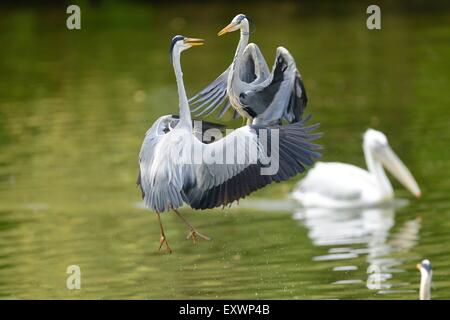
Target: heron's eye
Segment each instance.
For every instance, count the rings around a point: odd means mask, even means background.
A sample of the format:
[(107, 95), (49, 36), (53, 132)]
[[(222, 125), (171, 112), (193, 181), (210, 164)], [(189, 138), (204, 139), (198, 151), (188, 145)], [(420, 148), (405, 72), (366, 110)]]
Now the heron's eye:
[(236, 20), (236, 23), (241, 23), (242, 21), (245, 17), (246, 16), (242, 14), (238, 16)]
[(166, 126), (163, 130), (164, 133), (166, 133), (170, 131), (171, 130), (167, 127)]

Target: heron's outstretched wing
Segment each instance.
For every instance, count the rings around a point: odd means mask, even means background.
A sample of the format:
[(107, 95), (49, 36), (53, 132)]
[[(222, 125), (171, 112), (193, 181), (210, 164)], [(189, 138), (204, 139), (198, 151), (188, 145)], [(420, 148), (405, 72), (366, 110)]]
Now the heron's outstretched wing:
[[(217, 118), (221, 118), (231, 106), (228, 96), (227, 85), (228, 76), (231, 69), (231, 65), (218, 77), (214, 81), (201, 91), (188, 100), (193, 107), (191, 111), (197, 116), (201, 116), (205, 117), (211, 114), (221, 106), (223, 106)], [(261, 52), (256, 44), (251, 43), (247, 45), (243, 53), (242, 64), (240, 71), (240, 78), (243, 82), (256, 84), (260, 83), (269, 77), (270, 73), (266, 62)], [(236, 111), (233, 116), (235, 120), (239, 115)]]
[(259, 84), (265, 80), (270, 76), (270, 72), (267, 64), (258, 46), (253, 43), (249, 43), (246, 47), (243, 53), (242, 61), (243, 63), (241, 68), (239, 77), (243, 82), (255, 84)]
[[(278, 182), (286, 180), (305, 170), (305, 166), (311, 166), (320, 155), (316, 150), (320, 147), (311, 141), (321, 136), (310, 132), (318, 127), (316, 125), (305, 127), (301, 122), (280, 126), (270, 127), (255, 125), (242, 127), (223, 139), (208, 145), (203, 145), (203, 154), (214, 154), (217, 159), (225, 158), (231, 144), (237, 147), (233, 148), (238, 155), (245, 154), (245, 161), (230, 164), (204, 163), (192, 167), (195, 183), (187, 186), (183, 190), (184, 201), (188, 203), (193, 209), (205, 209), (227, 205), (273, 182)], [(264, 175), (261, 170), (268, 167), (266, 162), (268, 154), (273, 159), (278, 159), (279, 168), (275, 172)], [(258, 161), (253, 160), (248, 152), (257, 149)], [(261, 143), (260, 137), (267, 136), (267, 143)], [(270, 147), (278, 141), (278, 148)]]
[(260, 124), (268, 125), (278, 123), (283, 119), (291, 123), (301, 120), (302, 115), (307, 104), (308, 99), (304, 85), (294, 60), (290, 53), (284, 47), (278, 47), (274, 64), (271, 76), (265, 81), (251, 90), (245, 92), (240, 95), (240, 101), (244, 106), (248, 106), (257, 115), (253, 123)]
[(146, 133), (144, 139), (140, 152), (139, 157), (139, 170), (136, 183), (139, 187), (141, 191), (142, 198), (144, 199), (146, 192), (149, 187), (149, 183), (143, 177), (143, 173), (146, 172), (145, 169), (150, 167), (154, 160), (156, 147), (164, 135), (172, 129), (178, 123), (179, 119), (175, 116), (169, 115), (158, 118)]
[[(146, 133), (144, 139), (139, 156), (139, 169), (136, 183), (139, 187), (143, 198), (145, 197), (145, 190), (150, 187), (146, 183), (142, 181), (142, 174), (146, 168), (149, 168), (153, 162), (155, 154), (155, 148), (164, 135), (166, 134), (176, 127), (179, 122), (179, 115), (167, 115), (159, 118)], [(205, 131), (213, 129), (218, 130), (222, 136), (225, 134), (225, 126), (223, 125), (201, 120), (193, 120), (193, 134), (201, 141), (206, 144), (210, 143), (214, 141), (214, 136), (205, 135)]]
[(211, 83), (206, 87), (198, 93), (189, 99), (189, 103), (192, 107), (191, 112), (198, 116), (205, 116), (205, 117), (215, 111), (220, 105), (224, 104), (224, 108), (225, 112), (231, 105), (227, 97), (227, 81), (230, 68), (229, 67)]

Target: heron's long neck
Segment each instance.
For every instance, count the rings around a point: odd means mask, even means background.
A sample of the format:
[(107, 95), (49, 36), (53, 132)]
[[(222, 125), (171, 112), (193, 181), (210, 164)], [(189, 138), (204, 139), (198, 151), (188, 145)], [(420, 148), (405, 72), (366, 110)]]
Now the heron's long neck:
[(367, 166), (369, 171), (375, 178), (382, 192), (385, 197), (393, 197), (393, 192), (392, 185), (387, 177), (382, 165), (379, 161), (375, 159), (372, 151), (368, 145), (364, 145), (364, 153)]
[(236, 80), (240, 80), (239, 75), (242, 62), (242, 58), (244, 50), (248, 43), (249, 39), (249, 25), (247, 21), (246, 20), (241, 22), (242, 26), (240, 35), (240, 39), (236, 50), (232, 65), (232, 72), (230, 73), (232, 78), (232, 82)]
[(176, 78), (177, 85), (179, 98), (180, 120), (179, 125), (184, 125), (188, 126), (192, 129), (192, 124), (190, 111), (187, 97), (184, 85), (183, 74), (181, 68), (180, 56), (180, 52), (174, 52), (173, 60), (173, 64)]
[(420, 270), (421, 274), (420, 291), (420, 300), (430, 300), (431, 298), (431, 289), (430, 291), (431, 283), (432, 273), (422, 269)]

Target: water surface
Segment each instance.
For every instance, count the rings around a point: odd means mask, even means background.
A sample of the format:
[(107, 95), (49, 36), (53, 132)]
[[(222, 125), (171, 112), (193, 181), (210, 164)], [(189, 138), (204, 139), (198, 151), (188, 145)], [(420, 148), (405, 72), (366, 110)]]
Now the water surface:
[[(332, 2), (319, 5), (271, 2), (243, 5), (237, 11), (236, 4), (155, 6), (139, 2), (120, 4), (108, 1), (108, 5), (82, 5), (82, 31), (68, 31), (65, 27), (65, 7), (45, 6), (32, 8), (9, 6), (0, 11), (0, 298), (108, 299), (115, 298), (159, 299), (188, 298), (364, 299), (417, 299), (419, 274), (414, 265), (425, 257), (431, 259), (434, 271), (433, 299), (450, 298), (450, 172), (449, 99), (450, 13), (445, 3), (428, 8), (408, 2), (385, 2), (382, 8), (382, 31), (368, 31), (365, 26), (365, 6), (354, 1), (337, 7)], [(194, 244), (184, 239), (188, 231), (173, 213), (163, 215), (167, 236), (174, 251), (172, 255), (157, 253), (159, 230), (155, 214), (143, 208), (135, 183), (138, 151), (146, 130), (159, 115), (177, 113), (177, 96), (174, 78), (168, 55), (169, 40), (175, 34), (206, 38), (208, 44), (185, 53), (182, 60), (187, 90), (191, 95), (224, 70), (231, 61), (239, 35), (231, 34), (217, 39), (216, 34), (238, 11), (248, 13), (258, 25), (251, 37), (260, 47), (271, 66), (277, 45), (286, 46), (296, 59), (310, 97), (308, 109), (321, 124), (324, 161), (342, 161), (365, 167), (361, 145), (362, 134), (368, 126), (385, 132), (393, 148), (412, 171), (423, 191), (423, 197), (416, 201), (394, 181), (400, 205), (362, 210), (338, 211), (300, 209), (288, 196), (301, 175), (285, 183), (273, 185), (255, 193), (230, 209), (195, 212), (185, 208), (181, 211), (200, 231), (213, 237), (213, 241)], [(79, 264), (82, 274), (82, 289), (71, 291), (66, 288), (66, 267)], [(366, 287), (374, 269), (380, 272), (381, 288), (372, 290)]]

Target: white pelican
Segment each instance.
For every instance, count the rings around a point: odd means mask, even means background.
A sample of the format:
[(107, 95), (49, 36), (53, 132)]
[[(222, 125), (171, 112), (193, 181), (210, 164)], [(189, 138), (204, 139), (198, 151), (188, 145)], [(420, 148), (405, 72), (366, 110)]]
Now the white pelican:
[(420, 292), (419, 294), (420, 300), (430, 300), (431, 298), (431, 289), (432, 273), (432, 269), (430, 261), (426, 259), (416, 266), (419, 271), (420, 271), (421, 275), (420, 288)]
[(363, 148), (368, 171), (362, 169), (353, 165), (335, 162), (329, 163), (318, 162), (298, 184), (293, 193), (293, 197), (306, 207), (343, 208), (373, 206), (393, 199), (394, 195), (392, 187), (383, 168), (384, 165), (415, 197), (420, 197), (421, 192), (415, 180), (410, 172), (389, 146), (386, 136), (381, 132), (369, 128), (364, 135)]
[[(195, 209), (207, 209), (230, 204), (273, 182), (281, 182), (305, 170), (305, 165), (312, 165), (320, 154), (314, 151), (318, 146), (310, 142), (319, 136), (309, 133), (317, 126), (303, 127), (306, 120), (281, 126), (252, 125), (240, 127), (223, 138), (208, 144), (198, 138), (198, 132), (193, 128), (191, 115), (183, 81), (180, 58), (181, 52), (189, 48), (203, 44), (203, 40), (176, 35), (172, 40), (170, 52), (175, 73), (178, 90), (180, 116), (166, 115), (156, 120), (145, 136), (139, 156), (139, 172), (137, 182), (141, 190), (145, 205), (157, 213), (161, 232), (160, 247), (165, 244), (168, 251), (170, 251), (160, 218), (160, 212), (172, 210), (187, 224), (190, 230), (189, 236), (194, 240), (198, 236), (205, 239), (210, 239), (201, 234), (181, 216), (177, 209), (185, 203)], [(274, 155), (278, 156), (275, 160), (277, 168), (265, 174), (260, 172), (269, 167), (269, 152), (272, 159)], [(205, 161), (204, 155), (211, 155), (219, 161)], [(194, 157), (200, 155), (200, 161), (195, 161)]]

